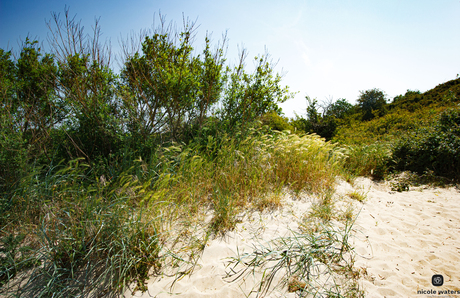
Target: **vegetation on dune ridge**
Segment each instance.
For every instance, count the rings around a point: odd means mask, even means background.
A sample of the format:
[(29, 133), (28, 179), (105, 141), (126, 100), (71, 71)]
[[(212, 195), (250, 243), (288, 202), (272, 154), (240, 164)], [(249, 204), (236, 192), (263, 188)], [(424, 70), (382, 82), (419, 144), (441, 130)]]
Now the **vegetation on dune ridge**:
[[(16, 294), (40, 296), (57, 293), (61, 296), (72, 296), (97, 291), (120, 289), (134, 281), (141, 291), (147, 277), (165, 266), (165, 259), (172, 255), (174, 260), (193, 258), (194, 251), (202, 249), (209, 236), (234, 228), (237, 214), (244, 208), (254, 209), (275, 208), (280, 204), (281, 189), (288, 187), (296, 192), (305, 191), (321, 194), (327, 189), (332, 190), (343, 159), (341, 150), (315, 136), (299, 136), (283, 133), (268, 135), (254, 132), (238, 144), (231, 139), (224, 138), (217, 153), (213, 158), (213, 151), (199, 151), (197, 147), (170, 146), (162, 149), (157, 160), (148, 165), (141, 159), (132, 171), (138, 171), (138, 176), (122, 172), (116, 179), (108, 180), (102, 176), (94, 181), (86, 172), (90, 166), (77, 160), (54, 172), (36, 173), (23, 179), (19, 188), (13, 193), (8, 202), (3, 201), (2, 224), (3, 241), (11, 241), (8, 237), (26, 237), (29, 249), (24, 250), (20, 242), (12, 243), (11, 253), (2, 259), (2, 280), (6, 283), (23, 270), (30, 275), (27, 284)], [(170, 237), (178, 237), (170, 229), (176, 222), (184, 222), (186, 226), (204, 226), (205, 233), (189, 243), (188, 256), (178, 256), (185, 248), (184, 244), (176, 251), (167, 248), (166, 243), (171, 241)], [(207, 209), (213, 210), (213, 217), (206, 225), (196, 219)], [(176, 230), (184, 241), (189, 232)], [(6, 289), (14, 289), (14, 285), (8, 284)], [(41, 174), (45, 177), (36, 179)]]
[[(122, 64), (119, 75), (111, 69), (110, 48), (100, 40), (100, 28), (97, 21), (92, 35), (85, 35), (83, 28), (66, 10), (63, 21), (57, 13), (49, 23), (51, 53), (44, 53), (36, 41), (26, 40), (19, 55), (0, 48), (0, 293), (8, 297), (82, 297), (94, 295), (118, 296), (129, 285), (134, 284), (143, 291), (148, 276), (167, 272), (179, 277), (192, 271), (200, 252), (210, 237), (221, 235), (235, 227), (238, 214), (245, 210), (261, 210), (280, 207), (283, 191), (314, 194), (321, 199), (306, 218), (317, 218), (322, 224), (289, 239), (279, 239), (274, 250), (260, 249), (258, 256), (246, 256), (255, 265), (274, 261), (289, 265), (278, 270), (291, 270), (300, 283), (317, 289), (322, 286), (305, 279), (319, 262), (323, 266), (327, 257), (336, 260), (325, 272), (333, 277), (340, 272), (357, 278), (342, 250), (330, 249), (335, 245), (351, 252), (347, 239), (353, 215), (343, 215), (347, 220), (344, 231), (338, 231), (329, 224), (334, 220), (332, 195), (338, 175), (350, 181), (359, 174), (381, 178), (393, 171), (412, 171), (424, 176), (439, 176), (458, 182), (460, 165), (459, 94), (460, 79), (450, 81), (422, 94), (414, 90), (396, 97), (389, 104), (385, 93), (378, 89), (362, 91), (357, 105), (352, 105), (344, 99), (322, 103), (307, 97), (308, 107), (305, 115), (298, 115), (293, 119), (284, 118), (278, 105), (295, 95), (281, 85), (281, 79), (267, 53), (254, 58), (254, 70), (249, 73), (245, 67), (247, 52), (242, 49), (237, 66), (226, 65), (226, 37), (213, 46), (208, 35), (201, 53), (194, 48), (195, 24), (186, 20), (181, 31), (161, 17), (157, 28), (124, 42)], [(360, 295), (353, 281), (347, 291), (337, 290), (334, 295)], [(314, 262), (303, 268), (292, 267), (288, 261), (306, 259)], [(307, 246), (315, 242), (322, 251), (308, 251)], [(292, 249), (289, 254), (279, 254), (285, 245)], [(301, 295), (307, 288), (296, 285), (296, 291)], [(365, 197), (354, 195), (355, 200), (362, 201)]]

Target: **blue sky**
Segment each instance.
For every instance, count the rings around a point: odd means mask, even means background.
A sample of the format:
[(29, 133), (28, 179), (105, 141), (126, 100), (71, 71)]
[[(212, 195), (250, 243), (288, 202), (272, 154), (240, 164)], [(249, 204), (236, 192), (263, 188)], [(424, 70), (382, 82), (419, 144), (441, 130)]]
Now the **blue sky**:
[(111, 39), (113, 54), (120, 53), (119, 39), (131, 33), (152, 27), (154, 16), (160, 12), (165, 15), (167, 20), (181, 24), (183, 15), (197, 21), (198, 29), (195, 47), (201, 49), (206, 31), (212, 32), (213, 41), (217, 42), (226, 30), (229, 39), (227, 57), (229, 63), (236, 63), (239, 45), (248, 49), (250, 58), (268, 50), (274, 60), (278, 62), (276, 70), (285, 73), (283, 84), (298, 92), (295, 98), (281, 105), (286, 116), (293, 117), (295, 112), (300, 115), (305, 113), (307, 95), (320, 101), (343, 98), (354, 104), (360, 91), (375, 88), (385, 91), (389, 98), (405, 93), (407, 89), (425, 91), (456, 77), (460, 72), (460, 0), (365, 0), (249, 1), (211, 1), (152, 1), (142, 0), (120, 1), (75, 0), (64, 1), (0, 0), (0, 48), (19, 50), (18, 42), (28, 36), (46, 42), (48, 31), (45, 21), (51, 19), (51, 11), (63, 14), (65, 5), (70, 6), (70, 15), (77, 15), (89, 33), (96, 17), (100, 17), (103, 38)]

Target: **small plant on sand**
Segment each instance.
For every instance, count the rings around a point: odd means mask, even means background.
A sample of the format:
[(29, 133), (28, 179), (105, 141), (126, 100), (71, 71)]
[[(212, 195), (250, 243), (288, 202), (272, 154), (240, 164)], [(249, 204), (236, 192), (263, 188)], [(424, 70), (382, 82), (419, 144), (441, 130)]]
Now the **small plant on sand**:
[(405, 171), (397, 174), (389, 175), (388, 179), (390, 180), (390, 186), (392, 191), (399, 191), (397, 192), (409, 191), (410, 187), (410, 186), (414, 186), (419, 185), (422, 180), (425, 177), (420, 177), (415, 173), (409, 171)]
[(396, 181), (394, 182), (390, 182), (392, 192), (393, 191), (399, 191), (397, 192), (409, 191), (409, 188), (410, 184), (406, 181)]
[(308, 216), (308, 217), (313, 218), (318, 218), (325, 222), (332, 220), (333, 219), (335, 210), (334, 209), (334, 202), (331, 194), (326, 194), (317, 202), (313, 203), (311, 210)]
[(337, 214), (336, 219), (343, 221), (351, 221), (354, 217), (355, 219), (355, 211), (352, 204), (351, 203), (347, 205), (345, 210), (343, 210)]
[(364, 194), (358, 191), (352, 191), (354, 192), (349, 192), (348, 195), (351, 199), (361, 202), (364, 202), (366, 199), (366, 194)]
[(361, 297), (362, 293), (355, 281), (356, 275), (353, 268), (353, 250), (348, 241), (352, 223), (348, 221), (343, 230), (326, 223), (313, 233), (294, 233), (291, 237), (280, 238), (264, 245), (255, 246), (253, 252), (240, 254), (230, 260), (228, 265), (229, 271), (227, 272), (229, 281), (234, 281), (244, 278), (249, 275), (261, 276), (261, 280), (257, 288), (257, 297), (261, 297), (279, 287), (291, 292), (297, 292), (301, 298), (308, 294), (314, 297)]

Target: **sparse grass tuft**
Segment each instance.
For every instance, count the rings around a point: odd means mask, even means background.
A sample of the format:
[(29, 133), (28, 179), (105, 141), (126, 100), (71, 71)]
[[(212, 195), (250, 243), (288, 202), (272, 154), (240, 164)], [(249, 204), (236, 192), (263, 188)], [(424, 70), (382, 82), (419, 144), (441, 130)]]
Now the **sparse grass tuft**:
[(321, 219), (323, 222), (327, 222), (333, 219), (335, 210), (334, 206), (334, 202), (331, 194), (328, 194), (321, 198), (320, 198), (319, 202), (313, 203), (311, 210), (308, 216), (308, 217), (317, 218)]
[(293, 233), (292, 237), (279, 238), (265, 245), (261, 244), (255, 247), (253, 252), (240, 254), (230, 260), (227, 278), (232, 281), (244, 278), (249, 275), (261, 274), (261, 278), (257, 292), (257, 297), (262, 297), (277, 288), (285, 289), (289, 292), (299, 292), (300, 296), (309, 295), (313, 297), (362, 297), (363, 293), (355, 281), (356, 275), (353, 265), (353, 250), (348, 241), (352, 223), (348, 221), (343, 229), (339, 229), (328, 223), (321, 224), (320, 228), (312, 233)]
[(360, 202), (364, 202), (365, 201), (367, 197), (366, 194), (364, 194), (358, 191), (354, 191), (349, 193), (348, 192), (348, 196), (352, 199)]
[(350, 205), (349, 205), (344, 213), (343, 212), (342, 218), (346, 221), (351, 221), (355, 216), (353, 207)]

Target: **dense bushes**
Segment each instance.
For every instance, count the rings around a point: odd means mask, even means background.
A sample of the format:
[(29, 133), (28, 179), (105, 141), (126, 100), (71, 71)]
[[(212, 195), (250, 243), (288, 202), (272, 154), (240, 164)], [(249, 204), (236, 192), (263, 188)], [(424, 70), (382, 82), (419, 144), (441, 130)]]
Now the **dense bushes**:
[(401, 109), (413, 112), (428, 106), (435, 107), (448, 105), (452, 103), (458, 103), (460, 99), (460, 78), (458, 78), (441, 84), (430, 90), (424, 93), (417, 91), (408, 90), (404, 95), (399, 95), (394, 98), (392, 103), (388, 104), (388, 110), (394, 110)]
[(278, 131), (290, 130), (292, 133), (293, 127), (289, 123), (288, 119), (279, 115), (275, 112), (269, 112), (271, 113), (267, 113), (260, 118), (262, 125), (267, 125), (270, 129)]
[(362, 112), (362, 120), (369, 120), (377, 116), (382, 116), (385, 111), (386, 102), (387, 102), (384, 92), (378, 89), (374, 88), (369, 90), (364, 91), (360, 91), (360, 95), (358, 99), (358, 104)]
[(356, 174), (372, 175), (380, 178), (391, 171), (401, 171), (408, 170), (423, 174), (435, 175), (457, 180), (459, 179), (458, 162), (459, 151), (458, 112), (458, 90), (460, 80), (456, 79), (440, 85), (424, 93), (416, 91), (409, 91), (404, 95), (396, 96), (392, 103), (385, 105), (385, 110), (382, 115), (376, 114), (373, 119), (364, 122), (358, 109), (354, 109), (350, 114), (340, 121), (332, 141), (349, 146), (349, 154), (347, 167)]
[(422, 174), (431, 171), (436, 175), (458, 180), (460, 177), (460, 109), (456, 108), (447, 110), (440, 115), (435, 125), (427, 128), (419, 128), (397, 142), (393, 150), (394, 168), (398, 170), (410, 170)]
[(293, 96), (286, 87), (281, 87), (281, 76), (273, 72), (274, 65), (267, 54), (255, 58), (255, 70), (249, 73), (245, 68), (245, 60), (247, 53), (243, 50), (238, 64), (234, 67), (225, 65), (224, 51), (226, 40), (218, 43), (214, 50), (209, 37), (205, 37), (205, 46), (200, 54), (193, 46), (194, 24), (186, 21), (181, 31), (170, 25), (160, 15), (160, 25), (150, 34), (146, 33), (129, 45), (125, 43), (120, 74), (113, 73), (110, 63), (109, 46), (100, 41), (100, 27), (96, 21), (92, 35), (85, 35), (81, 24), (70, 17), (66, 10), (64, 22), (57, 13), (49, 24), (51, 53), (43, 53), (37, 42), (26, 40), (18, 59), (14, 59), (11, 53), (1, 50), (0, 57), (0, 99), (2, 131), (0, 137), (0, 192), (8, 190), (27, 172), (24, 166), (35, 162), (43, 166), (63, 159), (67, 161), (77, 158), (84, 158), (91, 168), (95, 177), (108, 173), (100, 169), (117, 167), (135, 154), (148, 160), (158, 147), (173, 143), (206, 142), (208, 136), (238, 135), (247, 131), (259, 117), (272, 112), (280, 114), (280, 109), (277, 104)]
[[(330, 141), (336, 134), (336, 131), (341, 122), (346, 117), (352, 114), (353, 106), (344, 99), (340, 99), (334, 102), (329, 102), (319, 106), (316, 99), (312, 99), (307, 96), (306, 99), (308, 104), (305, 118), (296, 114), (296, 118), (291, 121), (291, 124), (297, 131), (307, 133), (314, 133)], [(321, 107), (322, 112), (318, 111)]]

